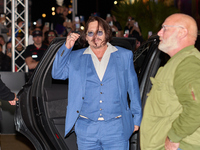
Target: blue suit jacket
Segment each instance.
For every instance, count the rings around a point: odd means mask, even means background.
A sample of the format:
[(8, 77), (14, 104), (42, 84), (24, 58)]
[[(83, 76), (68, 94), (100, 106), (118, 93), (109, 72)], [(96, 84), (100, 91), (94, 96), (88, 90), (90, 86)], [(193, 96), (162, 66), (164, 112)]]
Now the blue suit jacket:
[[(85, 90), (86, 78), (87, 61), (92, 57), (88, 54), (83, 54), (86, 48), (81, 49), (76, 51), (70, 51), (73, 49), (67, 49), (64, 43), (57, 52), (56, 57), (53, 64), (52, 73), (52, 77), (55, 79), (61, 79), (65, 80), (65, 79), (69, 78), (68, 102), (66, 119), (65, 128), (65, 136), (69, 133), (76, 121), (79, 115), (83, 102)], [(134, 125), (140, 125), (142, 116), (141, 102), (139, 89), (137, 76), (134, 69), (133, 62), (133, 55), (132, 51), (119, 47), (115, 47), (119, 50), (113, 53), (112, 53), (111, 57), (114, 57), (116, 63), (112, 65), (116, 65), (117, 77), (119, 87), (119, 93), (121, 98), (122, 116), (124, 131), (125, 139), (129, 139), (134, 129)], [(127, 98), (127, 91), (131, 100), (130, 105), (129, 109)]]

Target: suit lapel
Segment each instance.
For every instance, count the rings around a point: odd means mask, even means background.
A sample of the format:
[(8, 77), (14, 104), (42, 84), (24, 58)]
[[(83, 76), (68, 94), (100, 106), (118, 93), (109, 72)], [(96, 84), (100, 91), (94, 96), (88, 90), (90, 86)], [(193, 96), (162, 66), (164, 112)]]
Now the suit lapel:
[(120, 97), (121, 95), (121, 87), (120, 89), (121, 85), (120, 83), (122, 82), (119, 82), (123, 79), (122, 76), (122, 72), (121, 74), (122, 70), (120, 69), (122, 66), (122, 62), (120, 60), (120, 56), (118, 52), (119, 51), (117, 51), (113, 53), (112, 52), (111, 57), (113, 57), (116, 70), (117, 81), (119, 90)]
[(81, 73), (81, 81), (80, 85), (82, 85), (82, 95), (83, 93), (82, 97), (86, 96), (85, 95), (85, 87), (86, 83), (87, 69), (88, 60), (90, 56), (89, 54), (83, 54), (81, 57), (81, 61), (80, 65), (81, 63), (80, 68), (81, 68), (80, 71), (81, 69), (80, 75)]

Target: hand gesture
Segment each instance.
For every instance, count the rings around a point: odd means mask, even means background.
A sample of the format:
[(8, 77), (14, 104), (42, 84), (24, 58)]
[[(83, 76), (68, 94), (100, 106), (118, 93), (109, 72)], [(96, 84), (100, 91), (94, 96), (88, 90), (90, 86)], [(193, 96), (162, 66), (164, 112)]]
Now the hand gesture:
[(44, 26), (42, 32), (44, 33), (48, 31), (49, 31), (49, 27), (45, 25)]
[(71, 33), (71, 34), (67, 36), (66, 42), (65, 46), (69, 49), (71, 49), (74, 45), (76, 41), (79, 37), (80, 35), (77, 33)]
[(14, 100), (10, 101), (7, 101), (11, 104), (9, 105), (16, 105), (16, 101), (18, 101), (19, 100), (16, 95), (15, 93), (15, 97)]

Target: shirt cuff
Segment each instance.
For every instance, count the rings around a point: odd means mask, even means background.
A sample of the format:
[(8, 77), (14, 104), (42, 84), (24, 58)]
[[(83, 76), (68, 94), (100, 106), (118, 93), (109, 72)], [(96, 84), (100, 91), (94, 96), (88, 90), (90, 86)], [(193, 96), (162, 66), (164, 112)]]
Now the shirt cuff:
[(175, 132), (173, 128), (171, 128), (168, 133), (168, 136), (170, 140), (174, 143), (179, 143), (182, 139), (182, 137), (179, 137), (179, 136), (175, 134)]

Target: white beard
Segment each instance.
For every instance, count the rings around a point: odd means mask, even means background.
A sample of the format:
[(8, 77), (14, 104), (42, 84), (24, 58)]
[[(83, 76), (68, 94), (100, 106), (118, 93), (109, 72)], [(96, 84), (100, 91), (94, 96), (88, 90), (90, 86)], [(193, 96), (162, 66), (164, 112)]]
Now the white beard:
[(162, 39), (160, 40), (163, 40), (159, 43), (158, 48), (165, 53), (167, 53), (171, 50), (176, 49), (178, 46), (177, 40), (178, 30), (174, 32), (169, 38), (164, 40)]

